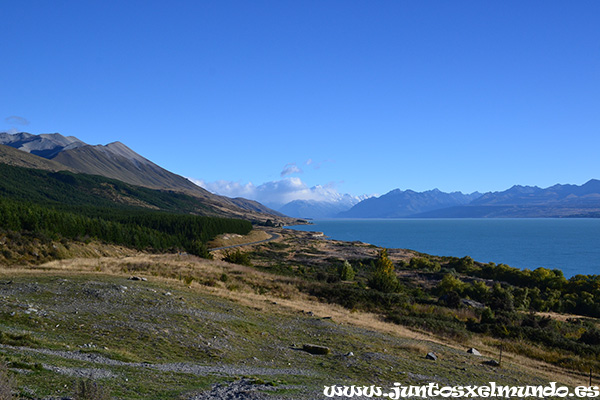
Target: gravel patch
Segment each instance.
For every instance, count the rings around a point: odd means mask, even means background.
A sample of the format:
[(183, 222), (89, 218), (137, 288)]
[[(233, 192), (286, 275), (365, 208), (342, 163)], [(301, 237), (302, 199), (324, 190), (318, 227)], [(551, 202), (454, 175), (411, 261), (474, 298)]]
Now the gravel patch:
[[(276, 395), (266, 393), (282, 389), (282, 387), (275, 387), (263, 384), (254, 384), (251, 380), (243, 379), (238, 381), (226, 384), (217, 384), (213, 386), (211, 390), (198, 394), (194, 395), (187, 400), (285, 400), (283, 399), (289, 400), (291, 397), (280, 397)], [(316, 399), (313, 397), (300, 397), (294, 396), (294, 399)]]
[(146, 364), (146, 367), (162, 371), (184, 373), (203, 376), (210, 374), (216, 374), (228, 376), (251, 375), (267, 376), (278, 375), (313, 376), (315, 375), (309, 371), (292, 368), (275, 368), (253, 367), (243, 366), (221, 365), (210, 366), (191, 363), (169, 363), (165, 364)]
[[(207, 365), (195, 363), (185, 363), (187, 362), (158, 364), (125, 362), (116, 360), (94, 353), (90, 353), (75, 351), (67, 351), (0, 345), (0, 348), (55, 356), (67, 359), (111, 366), (121, 366), (133, 368), (148, 368), (166, 372), (184, 373), (201, 376), (212, 374), (227, 376), (252, 375), (267, 376), (279, 375), (312, 376), (316, 376), (313, 372), (308, 370), (293, 368), (274, 368), (228, 365), (229, 364), (213, 365)], [(101, 369), (87, 368), (67, 368), (47, 366), (43, 366), (52, 371), (75, 376), (88, 377), (92, 374), (102, 374)], [(114, 376), (98, 376), (99, 378), (112, 377)]]
[(60, 367), (44, 364), (43, 365), (44, 368), (53, 372), (73, 377), (80, 378), (87, 378), (95, 380), (98, 379), (114, 378), (118, 376), (118, 375), (109, 370), (105, 369), (95, 368), (78, 368)]

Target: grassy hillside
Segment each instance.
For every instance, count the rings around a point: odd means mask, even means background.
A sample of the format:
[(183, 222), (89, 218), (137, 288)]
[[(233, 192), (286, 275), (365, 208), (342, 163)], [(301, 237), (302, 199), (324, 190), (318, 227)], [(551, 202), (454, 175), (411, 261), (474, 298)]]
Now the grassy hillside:
[[(319, 303), (295, 289), (296, 278), (273, 279), (273, 275), (233, 264), (172, 255), (59, 261), (31, 269), (6, 269), (0, 272), (0, 295), (4, 300), (0, 305), (0, 353), (16, 379), (16, 385), (23, 398), (46, 399), (73, 395), (75, 382), (90, 378), (116, 399), (215, 399), (221, 391), (229, 390), (231, 398), (260, 399), (322, 399), (324, 385), (376, 385), (388, 389), (395, 382), (419, 385), (481, 385), (490, 382), (509, 385), (546, 385), (558, 372), (550, 366), (528, 362), (509, 353), (505, 354), (501, 369), (483, 364), (499, 354), (494, 344), (473, 340), (443, 344), (433, 336), (404, 329), (398, 325), (382, 322), (374, 315)], [(559, 382), (574, 385), (585, 382), (585, 377), (560, 373)], [(302, 350), (305, 344), (327, 346), (330, 354), (316, 355)], [(477, 346), (483, 354), (480, 358), (465, 351), (471, 346)], [(425, 359), (429, 351), (439, 356), (437, 361)], [(133, 274), (148, 280), (128, 280)]]
[(5, 198), (42, 204), (49, 204), (63, 207), (86, 206), (117, 208), (123, 207), (152, 209), (180, 213), (192, 213), (202, 215), (225, 215), (219, 211), (211, 208), (195, 197), (171, 191), (154, 190), (129, 184), (95, 175), (78, 174), (66, 171), (55, 172), (17, 167), (4, 164), (0, 164), (0, 195)]
[[(51, 246), (51, 241), (96, 239), (141, 250), (162, 251), (186, 251), (196, 255), (209, 256), (205, 244), (221, 233), (247, 234), (252, 228), (251, 222), (245, 220), (193, 215), (191, 214), (218, 214), (194, 197), (182, 194), (137, 187), (98, 176), (28, 169), (0, 164), (0, 228), (7, 240), (0, 257), (4, 262), (15, 262), (23, 259), (23, 253), (38, 253), (34, 248), (37, 241)], [(48, 258), (56, 252), (43, 249)], [(23, 241), (28, 243), (24, 246), (20, 245)]]

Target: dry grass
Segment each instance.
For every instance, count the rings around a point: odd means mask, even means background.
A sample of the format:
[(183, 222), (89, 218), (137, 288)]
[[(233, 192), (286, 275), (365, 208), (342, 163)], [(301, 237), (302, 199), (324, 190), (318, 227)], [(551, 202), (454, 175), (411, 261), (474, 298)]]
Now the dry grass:
[(263, 230), (257, 229), (253, 229), (248, 235), (230, 234), (224, 234), (220, 235), (216, 238), (208, 243), (209, 248), (225, 247), (226, 246), (239, 245), (256, 242), (269, 239), (272, 235)]

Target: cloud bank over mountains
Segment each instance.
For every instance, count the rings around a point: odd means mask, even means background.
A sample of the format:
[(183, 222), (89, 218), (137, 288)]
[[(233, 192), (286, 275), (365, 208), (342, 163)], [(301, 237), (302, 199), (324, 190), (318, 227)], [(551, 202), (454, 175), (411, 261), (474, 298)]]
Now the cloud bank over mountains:
[(349, 198), (358, 201), (368, 196), (357, 197), (346, 194), (341, 194), (335, 189), (333, 184), (323, 186), (319, 185), (311, 187), (307, 186), (299, 177), (287, 177), (280, 180), (267, 182), (257, 186), (250, 182), (246, 184), (238, 182), (226, 181), (222, 180), (213, 182), (207, 182), (202, 180), (190, 179), (194, 183), (214, 193), (230, 197), (243, 197), (248, 199), (255, 200), (271, 208), (278, 209), (288, 203), (296, 200), (300, 200), (324, 202), (334, 202), (347, 201)]
[[(285, 165), (280, 174), (281, 179), (267, 182), (257, 186), (250, 182), (245, 184), (239, 182), (221, 180), (212, 182), (190, 178), (187, 179), (213, 193), (233, 198), (240, 197), (257, 201), (266, 206), (290, 216), (300, 218), (332, 218), (341, 212), (346, 211), (361, 201), (370, 197), (366, 195), (360, 196), (339, 193), (334, 183), (309, 187), (302, 179), (291, 175), (304, 173), (303, 169), (295, 161)], [(310, 170), (319, 170), (322, 165), (333, 162), (333, 160), (325, 160), (317, 162), (309, 158), (306, 162), (299, 164)]]

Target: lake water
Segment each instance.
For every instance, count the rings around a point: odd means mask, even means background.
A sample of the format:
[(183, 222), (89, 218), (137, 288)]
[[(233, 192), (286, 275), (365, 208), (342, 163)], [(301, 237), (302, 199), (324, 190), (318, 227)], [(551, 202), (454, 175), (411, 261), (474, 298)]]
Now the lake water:
[(323, 232), (332, 239), (348, 241), (360, 241), (388, 248), (405, 248), (434, 255), (463, 257), (469, 254), (475, 261), (502, 263), (515, 267), (533, 269), (540, 267), (561, 269), (567, 278), (577, 274), (600, 274), (600, 219), (388, 219), (384, 220), (315, 220), (313, 225), (290, 227), (298, 230)]

